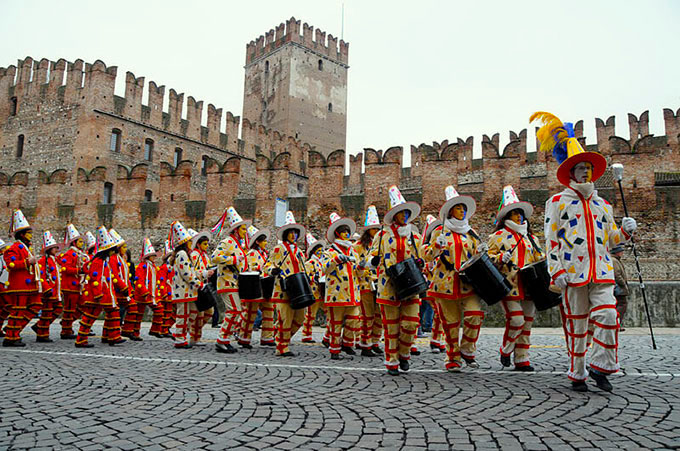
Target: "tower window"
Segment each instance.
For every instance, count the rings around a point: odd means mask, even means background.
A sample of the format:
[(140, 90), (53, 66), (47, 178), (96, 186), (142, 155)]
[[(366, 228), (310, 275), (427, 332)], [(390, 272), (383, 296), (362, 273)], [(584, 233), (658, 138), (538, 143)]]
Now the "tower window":
[(147, 202), (152, 202), (152, 191), (150, 190), (145, 190), (144, 195), (144, 201)]
[(182, 161), (183, 151), (181, 148), (177, 147), (176, 149), (175, 147), (174, 158), (174, 165), (176, 168), (181, 161)]
[(145, 141), (144, 150), (144, 159), (147, 161), (152, 161), (153, 156), (153, 152), (154, 142), (153, 140), (147, 138)]
[(269, 71), (269, 61), (265, 61), (265, 73), (268, 73)]
[(104, 185), (103, 197), (102, 202), (104, 204), (112, 204), (113, 188), (113, 184), (107, 181)]
[(18, 101), (16, 96), (10, 98), (10, 116), (16, 116), (18, 108)]
[(110, 141), (110, 150), (116, 152), (120, 152), (121, 140), (121, 130), (114, 128), (112, 131)]
[(332, 107), (332, 103), (329, 103), (328, 106), (328, 111), (331, 112), (333, 111)]
[(207, 171), (208, 159), (210, 157), (204, 155), (202, 158), (201, 173), (202, 176), (206, 176), (207, 175)]
[(17, 137), (17, 141), (16, 156), (18, 158), (22, 158), (24, 149), (24, 142), (25, 138), (23, 134), (22, 134)]
[(323, 70), (323, 61), (324, 60), (320, 59), (318, 61), (318, 70), (321, 71)]

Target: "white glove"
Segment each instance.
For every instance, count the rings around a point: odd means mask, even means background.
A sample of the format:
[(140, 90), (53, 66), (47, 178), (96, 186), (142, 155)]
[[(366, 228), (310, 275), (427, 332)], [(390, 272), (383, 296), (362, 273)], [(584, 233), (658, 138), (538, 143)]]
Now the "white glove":
[(478, 247), (478, 252), (482, 253), (486, 253), (488, 250), (489, 249), (487, 243), (482, 242)]
[(501, 259), (504, 264), (508, 263), (512, 258), (512, 252), (508, 251), (502, 255)]
[(339, 253), (341, 254), (338, 254), (338, 259), (341, 264), (346, 262), (350, 260), (349, 259), (347, 255)]
[(622, 220), (622, 228), (627, 234), (631, 234), (635, 232), (637, 228), (637, 223), (635, 219), (630, 217), (624, 217)]
[(436, 245), (440, 247), (444, 247), (447, 245), (447, 241), (445, 237), (444, 236), (440, 234), (441, 235), (438, 235), (435, 241), (436, 241)]
[(556, 278), (554, 282), (555, 286), (562, 290), (566, 289), (568, 284), (568, 280), (566, 274), (562, 274)]
[(347, 257), (348, 261), (349, 261), (353, 263), (356, 263), (356, 258), (352, 255), (350, 255)]

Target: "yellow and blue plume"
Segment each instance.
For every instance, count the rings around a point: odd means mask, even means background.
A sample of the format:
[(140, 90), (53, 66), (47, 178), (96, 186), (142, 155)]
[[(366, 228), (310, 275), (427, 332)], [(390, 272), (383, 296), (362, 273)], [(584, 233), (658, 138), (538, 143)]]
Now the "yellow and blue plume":
[(567, 143), (569, 139), (575, 137), (573, 123), (563, 123), (559, 118), (552, 114), (547, 112), (540, 111), (532, 114), (530, 118), (530, 122), (537, 120), (543, 124), (537, 132), (537, 137), (540, 143), (540, 151), (551, 151), (557, 162), (561, 164), (568, 157), (567, 148)]

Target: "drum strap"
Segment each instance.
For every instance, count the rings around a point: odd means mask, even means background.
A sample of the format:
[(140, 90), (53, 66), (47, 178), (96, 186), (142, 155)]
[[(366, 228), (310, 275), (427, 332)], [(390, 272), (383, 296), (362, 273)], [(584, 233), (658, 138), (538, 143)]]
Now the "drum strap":
[(541, 255), (543, 252), (543, 251), (540, 246), (536, 243), (531, 234), (532, 233), (527, 233), (527, 236), (529, 240), (536, 251), (537, 250)]

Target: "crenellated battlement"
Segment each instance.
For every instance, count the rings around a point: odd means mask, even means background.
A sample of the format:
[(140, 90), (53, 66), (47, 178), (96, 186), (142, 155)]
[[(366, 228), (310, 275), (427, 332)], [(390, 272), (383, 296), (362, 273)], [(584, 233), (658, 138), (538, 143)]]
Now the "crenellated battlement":
[(332, 60), (346, 65), (348, 61), (349, 43), (337, 38), (306, 23), (302, 24), (302, 35), (300, 31), (302, 22), (293, 17), (286, 22), (279, 25), (247, 44), (246, 49), (246, 65), (253, 63), (291, 42), (302, 46)]

